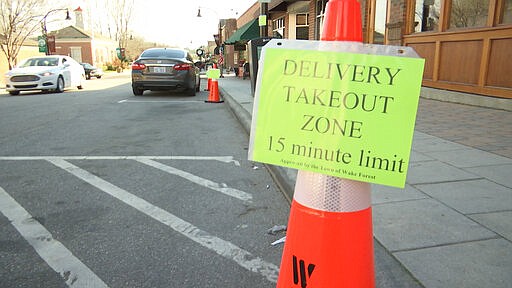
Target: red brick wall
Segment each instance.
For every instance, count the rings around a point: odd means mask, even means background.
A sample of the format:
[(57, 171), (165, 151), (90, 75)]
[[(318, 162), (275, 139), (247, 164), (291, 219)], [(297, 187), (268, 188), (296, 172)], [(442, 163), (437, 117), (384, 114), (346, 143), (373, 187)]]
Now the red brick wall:
[(260, 7), (260, 3), (258, 2), (255, 3), (237, 19), (237, 28), (239, 28), (251, 21), (258, 18), (259, 14)]
[(368, 25), (367, 25), (369, 17), (369, 10), (367, 6), (369, 5), (369, 1), (365, 0), (361, 0), (360, 3), (361, 7), (362, 27), (363, 38), (363, 42), (368, 42)]
[[(236, 19), (227, 19), (223, 28), (222, 34), (222, 42), (226, 41), (237, 29)], [(232, 45), (225, 45), (224, 48), (224, 67), (228, 68), (230, 67), (234, 67), (234, 46)]]
[(386, 44), (391, 45), (403, 45), (402, 38), (405, 32), (406, 14), (406, 5), (405, 0), (389, 0), (388, 5), (390, 15), (388, 15), (389, 22), (386, 24), (387, 28), (386, 35), (387, 40)]
[(316, 0), (311, 0), (309, 3), (309, 14), (308, 18), (309, 26), (308, 31), (309, 29), (309, 36), (308, 36), (310, 40), (315, 40), (315, 30), (316, 10)]
[[(81, 47), (82, 62), (93, 63), (92, 51), (90, 42), (58, 42), (57, 40), (56, 47), (56, 52), (55, 54), (71, 56), (71, 47)], [(78, 61), (80, 59), (74, 59)]]

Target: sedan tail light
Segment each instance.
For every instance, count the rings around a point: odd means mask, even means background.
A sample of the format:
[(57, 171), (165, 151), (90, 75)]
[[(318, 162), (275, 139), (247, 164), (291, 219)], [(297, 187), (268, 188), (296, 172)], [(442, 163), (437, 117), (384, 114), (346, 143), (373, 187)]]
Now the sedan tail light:
[(146, 65), (144, 64), (134, 62), (131, 67), (133, 71), (134, 70), (144, 70), (146, 67)]
[(188, 70), (192, 68), (192, 65), (188, 63), (181, 63), (183, 64), (178, 64), (174, 65), (174, 70), (180, 71), (184, 70)]

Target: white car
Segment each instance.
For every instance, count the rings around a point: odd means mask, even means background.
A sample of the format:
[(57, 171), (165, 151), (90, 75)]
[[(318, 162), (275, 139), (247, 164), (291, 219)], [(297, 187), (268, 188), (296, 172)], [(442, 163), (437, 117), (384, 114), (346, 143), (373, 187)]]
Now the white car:
[(85, 81), (85, 72), (83, 67), (76, 61), (70, 57), (59, 55), (52, 55), (50, 56), (42, 56), (27, 58), (14, 68), (5, 74), (6, 78), (6, 90), (12, 95), (17, 95), (22, 91), (29, 91), (34, 90), (62, 92), (66, 89), (72, 87), (76, 87), (81, 90)]

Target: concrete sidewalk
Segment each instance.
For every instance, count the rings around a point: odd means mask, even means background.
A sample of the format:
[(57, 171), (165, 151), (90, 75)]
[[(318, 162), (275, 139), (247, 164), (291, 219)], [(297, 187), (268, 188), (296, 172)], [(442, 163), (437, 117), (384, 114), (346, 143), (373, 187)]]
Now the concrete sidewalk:
[[(406, 189), (400, 189), (377, 185), (372, 186), (373, 220), (375, 247), (375, 262), (377, 287), (443, 287), (512, 287), (512, 112), (503, 110), (464, 105), (422, 98), (419, 106)], [(253, 100), (249, 80), (243, 80), (229, 74), (218, 80), (222, 96), (247, 131), (250, 130)], [(292, 197), (296, 176), (296, 170), (267, 165), (288, 199)], [(509, 108), (512, 100), (500, 102)], [(427, 96), (428, 90), (422, 90), (422, 97)], [(436, 90), (437, 98), (444, 91)]]

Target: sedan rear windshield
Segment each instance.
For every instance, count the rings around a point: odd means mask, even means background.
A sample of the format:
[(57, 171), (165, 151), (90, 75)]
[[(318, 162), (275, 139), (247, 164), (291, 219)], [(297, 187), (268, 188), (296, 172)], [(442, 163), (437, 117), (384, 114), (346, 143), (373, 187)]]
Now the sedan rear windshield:
[(183, 58), (185, 57), (185, 53), (183, 51), (179, 50), (159, 49), (157, 50), (149, 50), (142, 53), (141, 57), (148, 58), (154, 58), (152, 57), (161, 58)]

